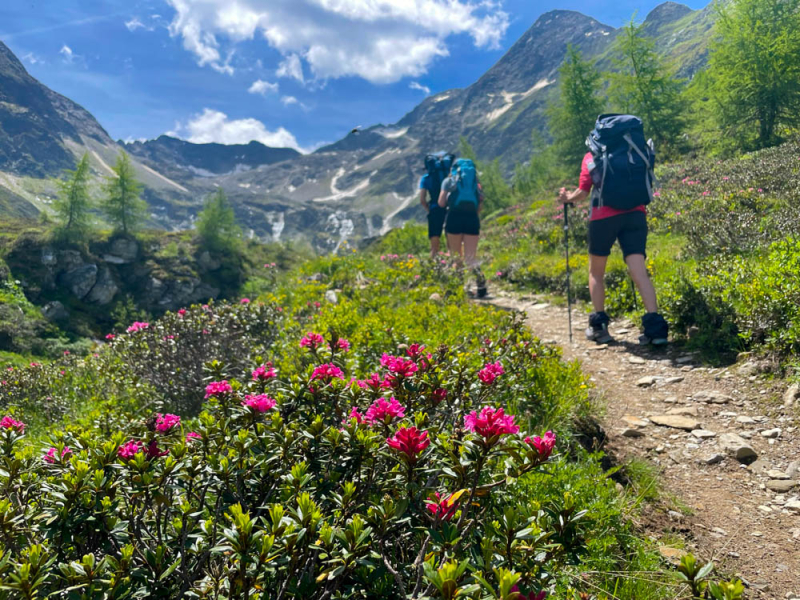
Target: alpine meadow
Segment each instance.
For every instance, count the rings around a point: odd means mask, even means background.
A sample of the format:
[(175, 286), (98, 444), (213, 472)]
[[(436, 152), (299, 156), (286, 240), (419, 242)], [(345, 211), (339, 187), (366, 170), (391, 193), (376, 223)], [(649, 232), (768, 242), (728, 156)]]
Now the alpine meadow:
[(531, 3), (514, 0), (339, 0), (141, 0), (92, 3), (66, 0), (58, 6), (35, 2), (0, 7), (0, 600), (120, 600), (142, 598), (232, 600), (711, 600), (800, 599), (800, 0), (718, 0), (706, 6), (651, 1)]

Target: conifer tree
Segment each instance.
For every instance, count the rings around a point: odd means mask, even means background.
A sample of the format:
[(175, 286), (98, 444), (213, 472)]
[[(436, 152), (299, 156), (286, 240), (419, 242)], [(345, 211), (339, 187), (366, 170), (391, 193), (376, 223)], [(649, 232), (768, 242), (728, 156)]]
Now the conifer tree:
[(204, 246), (211, 250), (226, 252), (232, 252), (238, 250), (241, 242), (242, 230), (236, 222), (235, 213), (223, 190), (219, 188), (205, 202), (203, 210), (199, 213), (196, 225), (198, 235)]
[(669, 153), (680, 149), (684, 146), (683, 133), (686, 126), (685, 117), (687, 104), (682, 82), (675, 78), (673, 71), (656, 52), (654, 40), (645, 36), (642, 27), (632, 19), (623, 29), (613, 46), (618, 57), (614, 60), (616, 71), (609, 74), (610, 83), (609, 94), (611, 102), (619, 111), (637, 115), (644, 121), (645, 131), (656, 141), (657, 149), (666, 148)]
[(579, 170), (582, 159), (586, 152), (585, 140), (592, 128), (598, 115), (603, 112), (605, 101), (599, 96), (600, 76), (593, 63), (583, 59), (581, 53), (573, 46), (569, 44), (565, 58), (560, 68), (559, 100), (549, 106), (547, 112), (550, 132), (553, 138), (554, 151), (558, 162), (572, 170)]
[(69, 240), (74, 240), (81, 236), (89, 227), (89, 212), (92, 206), (91, 200), (88, 188), (90, 173), (89, 155), (85, 153), (76, 166), (75, 170), (66, 170), (64, 179), (57, 181), (58, 197), (54, 204), (58, 222), (57, 230), (60, 235)]
[(708, 99), (715, 120), (726, 138), (732, 138), (746, 148), (762, 148), (782, 142), (781, 128), (800, 127), (800, 0), (735, 0), (730, 3), (717, 3), (716, 37), (712, 40), (708, 71), (697, 82), (703, 97)]
[(102, 208), (111, 224), (119, 231), (125, 234), (135, 231), (141, 224), (145, 217), (148, 204), (141, 197), (142, 185), (136, 180), (133, 166), (127, 153), (121, 152), (113, 168), (115, 175), (107, 178), (105, 188), (105, 196), (102, 203)]

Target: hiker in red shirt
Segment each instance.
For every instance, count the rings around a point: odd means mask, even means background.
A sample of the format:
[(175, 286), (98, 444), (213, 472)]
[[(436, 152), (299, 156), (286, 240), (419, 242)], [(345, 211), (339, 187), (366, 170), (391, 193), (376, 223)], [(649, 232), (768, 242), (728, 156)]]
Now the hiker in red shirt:
[[(594, 311), (590, 316), (589, 327), (586, 331), (587, 339), (603, 344), (614, 340), (608, 331), (609, 318), (605, 311), (605, 295), (604, 276), (608, 258), (614, 242), (618, 240), (631, 277), (639, 290), (647, 313), (643, 318), (644, 332), (639, 343), (661, 345), (667, 342), (668, 327), (666, 321), (659, 315), (655, 289), (647, 271), (645, 259), (648, 230), (646, 217), (647, 211), (645, 204), (636, 205), (627, 209), (621, 209), (606, 205), (602, 202), (602, 186), (612, 187), (610, 170), (606, 164), (605, 183), (596, 170), (604, 171), (600, 164), (595, 164), (596, 155), (590, 152), (585, 155), (582, 164), (578, 189), (571, 193), (562, 187), (559, 193), (559, 202), (566, 204), (573, 204), (587, 199), (591, 194), (593, 198), (589, 228), (589, 289)], [(631, 178), (630, 173), (616, 176)], [(628, 148), (624, 147), (625, 155), (629, 155)], [(600, 189), (592, 193), (597, 184)], [(648, 191), (653, 195), (648, 183)], [(630, 141), (630, 135), (624, 139)]]

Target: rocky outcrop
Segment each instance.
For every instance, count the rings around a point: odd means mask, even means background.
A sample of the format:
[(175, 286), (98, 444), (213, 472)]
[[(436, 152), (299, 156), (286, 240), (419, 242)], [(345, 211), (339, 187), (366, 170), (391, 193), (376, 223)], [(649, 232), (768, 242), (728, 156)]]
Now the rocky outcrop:
[(97, 265), (93, 264), (85, 264), (74, 269), (65, 272), (60, 275), (57, 282), (63, 287), (67, 288), (76, 298), (83, 299), (87, 296), (94, 286), (97, 280)]

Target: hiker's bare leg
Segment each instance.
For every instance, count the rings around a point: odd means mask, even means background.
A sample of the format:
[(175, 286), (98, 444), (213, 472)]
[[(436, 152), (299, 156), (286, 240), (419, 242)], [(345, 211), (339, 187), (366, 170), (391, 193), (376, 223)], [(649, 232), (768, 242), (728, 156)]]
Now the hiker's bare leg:
[(430, 238), (431, 252), (431, 257), (434, 259), (439, 252), (440, 248), (440, 237), (436, 236)]
[(464, 235), (460, 234), (451, 234), (447, 233), (447, 242), (448, 248), (452, 257), (459, 259), (463, 256), (463, 251), (462, 246), (464, 239)]
[(474, 267), (477, 263), (477, 248), (479, 241), (479, 235), (463, 235), (465, 263), (469, 267)]
[(599, 256), (589, 254), (589, 286), (590, 296), (593, 304), (594, 312), (604, 312), (605, 294), (604, 277), (608, 256)]
[(627, 257), (626, 261), (630, 275), (639, 291), (645, 308), (648, 313), (654, 313), (658, 311), (657, 299), (655, 290), (646, 268), (645, 256), (641, 254), (632, 254)]

